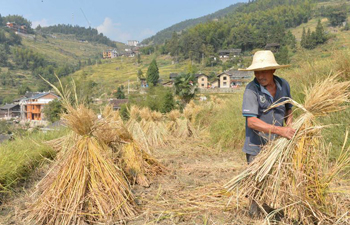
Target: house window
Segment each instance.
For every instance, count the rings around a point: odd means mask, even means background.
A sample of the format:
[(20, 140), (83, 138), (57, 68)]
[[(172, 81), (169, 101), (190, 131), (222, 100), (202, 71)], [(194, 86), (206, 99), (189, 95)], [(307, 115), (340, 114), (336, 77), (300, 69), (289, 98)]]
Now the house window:
[(204, 78), (202, 78), (202, 81), (204, 81)]
[(204, 84), (202, 82), (201, 86), (204, 87)]
[(223, 80), (227, 80), (227, 79), (226, 75), (224, 78), (223, 76)]
[(227, 86), (227, 82), (223, 82), (223, 86)]

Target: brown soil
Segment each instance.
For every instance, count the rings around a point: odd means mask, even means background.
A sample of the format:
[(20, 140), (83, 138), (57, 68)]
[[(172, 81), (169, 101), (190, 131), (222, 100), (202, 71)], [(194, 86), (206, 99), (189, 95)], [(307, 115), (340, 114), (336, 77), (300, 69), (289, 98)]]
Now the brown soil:
[[(240, 150), (224, 151), (207, 146), (200, 140), (176, 140), (166, 147), (154, 150), (153, 156), (166, 166), (169, 170), (166, 174), (153, 178), (151, 186), (148, 189), (135, 184), (132, 188), (139, 206), (140, 215), (126, 223), (128, 224), (230, 224), (263, 224), (263, 220), (253, 220), (248, 217), (248, 200), (238, 201), (234, 198), (229, 204), (230, 197), (224, 190), (223, 185), (232, 178), (246, 166), (244, 154)], [(25, 190), (23, 188), (14, 196), (9, 198), (7, 202), (0, 205), (0, 224), (23, 224), (18, 218), (18, 213), (22, 211), (28, 198), (28, 195), (35, 186), (36, 182), (41, 179), (48, 166), (39, 170), (33, 175), (32, 180), (27, 182)]]

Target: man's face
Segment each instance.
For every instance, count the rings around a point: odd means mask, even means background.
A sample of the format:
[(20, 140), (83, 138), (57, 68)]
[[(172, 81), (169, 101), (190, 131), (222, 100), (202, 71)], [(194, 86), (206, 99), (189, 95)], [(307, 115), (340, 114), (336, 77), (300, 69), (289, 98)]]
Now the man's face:
[(275, 71), (276, 70), (265, 70), (261, 71), (254, 71), (255, 76), (260, 85), (264, 86), (264, 87), (273, 82), (273, 75)]

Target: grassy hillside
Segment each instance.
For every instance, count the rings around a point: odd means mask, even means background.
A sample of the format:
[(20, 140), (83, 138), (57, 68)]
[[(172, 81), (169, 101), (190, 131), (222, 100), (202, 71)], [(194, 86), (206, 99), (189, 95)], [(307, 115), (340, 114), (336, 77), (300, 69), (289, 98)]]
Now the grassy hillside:
[[(150, 63), (153, 58), (156, 57), (157, 64), (159, 69), (160, 77), (163, 81), (169, 80), (169, 74), (174, 73), (187, 72), (189, 66), (191, 62), (188, 60), (182, 62), (178, 64), (173, 64), (170, 56), (164, 55), (157, 56), (153, 55), (147, 56), (142, 55), (142, 64), (137, 64), (137, 59), (128, 57), (119, 57), (119, 58), (103, 60), (101, 64), (94, 65), (92, 66), (88, 66), (81, 70), (74, 73), (73, 76), (77, 79), (83, 79), (90, 80), (96, 83), (102, 87), (101, 92), (109, 92), (115, 90), (120, 85), (127, 86), (128, 82), (134, 87), (139, 84), (137, 80), (137, 72), (140, 68), (142, 71), (144, 76), (146, 76), (147, 70)], [(192, 65), (198, 69), (198, 71), (208, 74), (213, 71), (217, 73), (221, 71), (221, 66), (212, 67), (204, 67), (199, 64), (194, 64)]]
[[(0, 72), (5, 78), (14, 80), (14, 85), (0, 85), (0, 99), (2, 100), (8, 98), (10, 99), (18, 97), (18, 89), (23, 86), (28, 86), (31, 90), (35, 91), (39, 88), (38, 84), (43, 82), (39, 78), (34, 76), (31, 68), (23, 69), (15, 63), (15, 57), (13, 52), (15, 48), (25, 49), (42, 58), (46, 64), (50, 64), (54, 66), (54, 68), (63, 67), (77, 67), (78, 63), (86, 64), (90, 59), (95, 64), (95, 60), (102, 59), (102, 52), (111, 48), (106, 45), (89, 42), (81, 42), (72, 35), (57, 34), (51, 35), (40, 35), (36, 34), (34, 38), (34, 35), (22, 36), (21, 45), (10, 47), (10, 51), (8, 54), (8, 61), (11, 66), (2, 66)], [(119, 42), (117, 43), (118, 49), (123, 50), (125, 49), (125, 45)], [(53, 72), (49, 73), (53, 76)], [(7, 36), (10, 36), (6, 33)]]
[[(83, 61), (88, 59), (93, 58), (97, 59), (102, 57), (102, 51), (112, 48), (111, 47), (101, 44), (94, 43), (90, 42), (81, 42), (76, 39), (74, 35), (54, 34), (55, 38), (51, 36), (46, 35), (46, 36), (37, 35), (35, 39), (27, 38), (23, 38), (22, 42), (23, 46), (45, 55), (45, 56), (49, 61), (54, 62), (61, 64), (70, 63), (78, 63), (79, 60)], [(118, 48), (122, 49), (126, 46), (118, 42)]]

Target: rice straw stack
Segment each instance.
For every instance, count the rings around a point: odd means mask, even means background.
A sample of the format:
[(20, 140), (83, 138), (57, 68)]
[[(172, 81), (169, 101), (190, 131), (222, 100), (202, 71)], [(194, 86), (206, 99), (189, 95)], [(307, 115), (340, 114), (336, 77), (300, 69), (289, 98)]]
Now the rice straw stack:
[(38, 192), (42, 192), (38, 198), (28, 208), (28, 212), (27, 221), (34, 221), (38, 224), (75, 224), (98, 223), (108, 223), (112, 221), (118, 221), (126, 219), (137, 214), (135, 202), (128, 183), (125, 179), (122, 170), (117, 167), (107, 156), (111, 152), (111, 148), (92, 134), (98, 129), (97, 117), (93, 112), (82, 105), (80, 105), (75, 108), (71, 106), (66, 107), (69, 112), (63, 116), (70, 129), (74, 131), (76, 135), (75, 144), (65, 151), (64, 154), (39, 184)]
[[(67, 111), (63, 116), (65, 123), (73, 132), (74, 141), (72, 145), (67, 145), (68, 149), (64, 150), (52, 168), (40, 182), (34, 195), (39, 195), (28, 207), (26, 211), (26, 216), (25, 221), (30, 224), (34, 222), (37, 224), (81, 224), (114, 223), (128, 219), (137, 215), (136, 205), (127, 180), (125, 178), (123, 171), (113, 162), (111, 157), (112, 153), (111, 143), (125, 139), (126, 141), (130, 137), (123, 127), (115, 130), (111, 130), (108, 128), (120, 126), (118, 118), (117, 123), (107, 124), (119, 116), (111, 113), (111, 109), (105, 109), (106, 120), (99, 120), (94, 112), (78, 102), (77, 96), (75, 94), (75, 107), (70, 102), (70, 93), (64, 89), (60, 81), (62, 92), (54, 86), (51, 85), (62, 98), (63, 105)], [(112, 135), (107, 133), (112, 132)]]
[(349, 210), (336, 201), (337, 196), (332, 189), (332, 182), (350, 162), (350, 149), (343, 148), (339, 157), (332, 166), (328, 160), (329, 145), (326, 145), (321, 133), (323, 126), (318, 123), (317, 118), (345, 108), (344, 103), (349, 101), (349, 92), (350, 82), (339, 82), (336, 74), (318, 82), (311, 87), (305, 89), (305, 104), (301, 105), (290, 99), (270, 107), (276, 107), (288, 102), (293, 104), (304, 112), (292, 123), (297, 132), (292, 139), (278, 138), (264, 146), (258, 156), (243, 172), (227, 183), (225, 187), (229, 192), (237, 193), (237, 197), (251, 196), (259, 205), (266, 204), (277, 209), (267, 216), (267, 220), (279, 210), (283, 212), (285, 222), (290, 223), (315, 224), (334, 224), (337, 220), (341, 223), (344, 216)]
[(183, 117), (179, 111), (180, 110), (172, 110), (166, 115), (168, 119), (167, 126), (166, 124), (168, 132), (174, 137), (177, 138), (185, 138), (193, 136), (193, 130), (191, 130), (192, 126), (189, 126), (189, 120), (188, 122), (187, 118)]
[(113, 111), (112, 107), (106, 106), (102, 114), (102, 119), (98, 121), (100, 125), (93, 135), (99, 138), (98, 139), (103, 141), (116, 153), (115, 160), (119, 166), (125, 173), (130, 183), (134, 184), (136, 183), (146, 187), (150, 185), (149, 177), (155, 175), (160, 174), (166, 171), (166, 168), (144, 151), (140, 144), (133, 137), (133, 136), (124, 125), (119, 113), (120, 112)]
[(126, 126), (128, 130), (132, 135), (134, 139), (138, 141), (138, 142), (141, 146), (144, 149), (149, 153), (151, 153), (146, 135), (142, 129), (141, 125), (140, 124), (141, 119), (140, 114), (140, 108), (137, 108), (139, 107), (133, 105), (129, 110), (129, 113), (130, 117), (126, 124)]
[(152, 111), (148, 108), (144, 108), (140, 110), (140, 116), (141, 118), (140, 125), (145, 135), (147, 142), (150, 146), (164, 146), (167, 140), (167, 131), (165, 126), (163, 122), (163, 117), (161, 113)]

